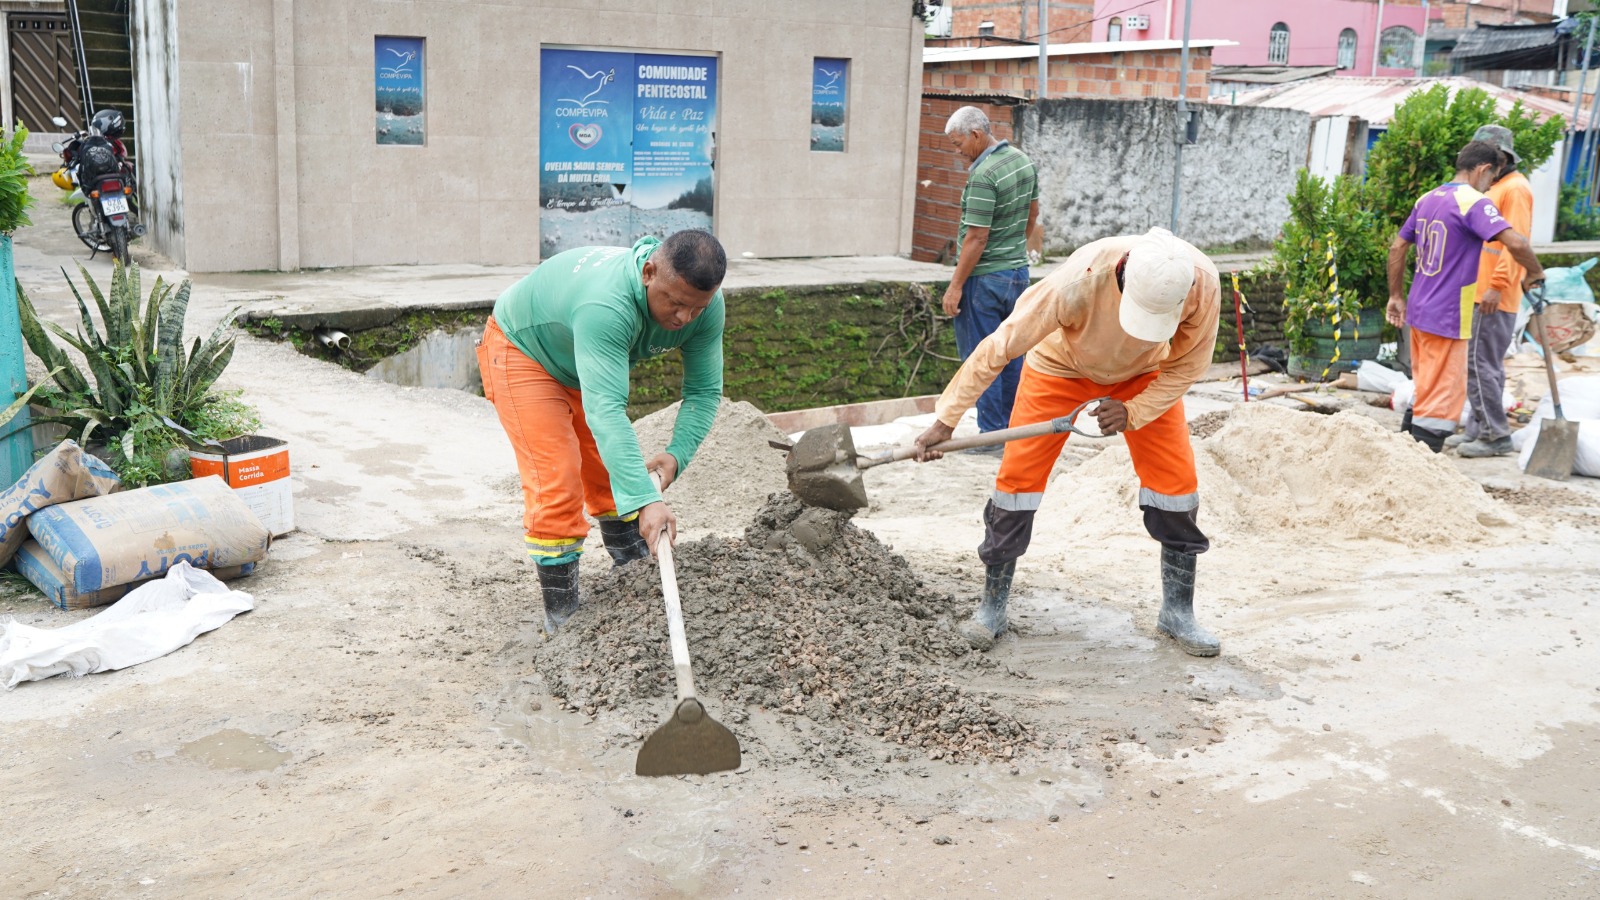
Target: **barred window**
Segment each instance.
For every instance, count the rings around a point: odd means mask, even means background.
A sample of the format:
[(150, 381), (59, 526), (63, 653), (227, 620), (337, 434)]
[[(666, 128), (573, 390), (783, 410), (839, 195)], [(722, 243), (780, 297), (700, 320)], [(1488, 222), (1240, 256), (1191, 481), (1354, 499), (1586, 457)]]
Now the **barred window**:
[(1354, 29), (1347, 28), (1342, 30), (1339, 36), (1337, 47), (1337, 65), (1339, 69), (1352, 69), (1355, 65), (1358, 37)]
[(1272, 27), (1269, 35), (1268, 64), (1287, 64), (1289, 55), (1289, 28), (1285, 23), (1279, 22)]

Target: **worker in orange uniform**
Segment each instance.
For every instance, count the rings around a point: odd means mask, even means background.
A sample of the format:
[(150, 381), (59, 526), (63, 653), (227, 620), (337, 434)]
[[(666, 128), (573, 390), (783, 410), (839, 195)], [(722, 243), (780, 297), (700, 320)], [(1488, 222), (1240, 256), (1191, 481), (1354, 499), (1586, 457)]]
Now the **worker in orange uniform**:
[[(709, 232), (687, 229), (662, 240), (646, 235), (629, 247), (580, 247), (551, 257), (498, 297), (477, 352), (486, 398), (492, 402), (515, 452), (524, 500), (525, 541), (529, 559), (535, 564), (544, 604), (546, 632), (555, 634), (580, 606), (579, 558), (590, 530), (585, 511), (598, 521), (604, 547), (618, 566), (656, 553), (660, 541), (675, 542), (676, 518), (661, 494), (689, 463), (713, 425), (722, 394), (725, 250)], [(668, 448), (646, 460), (626, 412), (632, 366), (674, 350), (680, 351), (684, 369), (683, 400)]]
[[(1506, 376), (1504, 360), (1512, 341), (1523, 293), (1520, 282), (1526, 271), (1499, 242), (1485, 242), (1480, 258), (1475, 292), (1476, 304), (1467, 354), (1467, 395), (1472, 417), (1463, 432), (1445, 439), (1445, 447), (1458, 446), (1460, 456), (1472, 458), (1499, 456), (1513, 452), (1509, 424), (1503, 397)], [(1505, 126), (1487, 125), (1478, 129), (1472, 140), (1487, 142), (1501, 151), (1504, 162), (1486, 195), (1510, 228), (1523, 235), (1531, 235), (1534, 196), (1527, 178), (1517, 170), (1521, 160), (1514, 148), (1514, 136)]]
[[(941, 456), (928, 448), (950, 438), (955, 425), (1009, 361), (1026, 355), (1010, 424), (1014, 427), (1061, 417), (1089, 399), (1109, 397), (1092, 410), (1102, 434), (1124, 433), (1140, 487), (1139, 500), (1148, 533), (1161, 544), (1163, 601), (1156, 626), (1194, 656), (1218, 655), (1220, 642), (1195, 622), (1193, 607), (1196, 556), (1210, 547), (1197, 522), (1199, 484), (1181, 397), (1209, 367), (1217, 335), (1221, 288), (1215, 265), (1197, 249), (1160, 228), (1142, 235), (1105, 238), (1086, 245), (1019, 298), (1014, 312), (969, 356), (936, 404), (936, 422), (916, 440), (919, 461)], [(987, 568), (982, 600), (962, 631), (975, 647), (985, 648), (1007, 628), (1006, 612), (1016, 563), (1030, 543), (1034, 519), (1066, 433), (1010, 442), (1005, 448), (993, 494), (984, 511), (985, 537), (977, 552)]]

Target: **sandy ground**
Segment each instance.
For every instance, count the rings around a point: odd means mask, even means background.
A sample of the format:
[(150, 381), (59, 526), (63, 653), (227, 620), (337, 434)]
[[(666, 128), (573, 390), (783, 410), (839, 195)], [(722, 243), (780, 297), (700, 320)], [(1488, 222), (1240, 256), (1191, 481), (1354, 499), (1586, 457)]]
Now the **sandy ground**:
[[(175, 653), (126, 672), (26, 684), (0, 697), (0, 812), (11, 838), (0, 858), (0, 893), (15, 897), (652, 896), (1590, 897), (1600, 893), (1600, 682), (1597, 535), (1600, 489), (1585, 478), (1559, 488), (1521, 476), (1508, 459), (1456, 463), (1519, 522), (1475, 543), (1418, 548), (1345, 529), (1287, 535), (1221, 534), (1200, 564), (1198, 608), (1223, 641), (1222, 657), (1199, 661), (1154, 638), (1157, 556), (1130, 509), (1125, 529), (1043, 531), (1019, 570), (1014, 633), (990, 652), (997, 666), (970, 670), (965, 686), (1060, 734), (1072, 750), (1002, 766), (891, 759), (847, 772), (804, 760), (704, 778), (644, 780), (630, 774), (637, 745), (610, 719), (557, 710), (535, 674), (537, 591), (520, 558), (520, 512), (510, 450), (487, 403), (453, 391), (398, 388), (303, 358), (286, 347), (244, 338), (225, 381), (261, 407), (266, 432), (292, 441), (299, 532), (278, 542), (262, 572), (239, 584), (256, 595), (257, 609)], [(997, 460), (964, 454), (930, 466), (885, 466), (866, 475), (875, 505), (856, 521), (907, 557), (936, 590), (974, 592), (981, 512)], [(53, 319), (72, 321), (57, 269), (76, 248), (50, 224), (18, 234), (18, 275)], [(189, 323), (198, 332), (256, 289), (199, 278)], [(1075, 500), (1073, 470), (1097, 451), (1070, 446), (1045, 504), (1065, 511)], [(27, 624), (61, 624), (79, 617), (14, 594), (0, 608)], [(684, 524), (734, 532), (744, 522)], [(780, 727), (754, 710), (750, 728)]]

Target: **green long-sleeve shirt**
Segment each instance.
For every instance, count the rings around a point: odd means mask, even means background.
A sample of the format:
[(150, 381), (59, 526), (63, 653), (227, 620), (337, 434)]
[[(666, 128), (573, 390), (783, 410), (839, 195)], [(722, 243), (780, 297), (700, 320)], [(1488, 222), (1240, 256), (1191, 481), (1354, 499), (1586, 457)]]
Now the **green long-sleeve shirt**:
[(644, 458), (626, 413), (630, 368), (640, 361), (681, 347), (684, 369), (683, 400), (667, 452), (676, 458), (681, 475), (712, 426), (722, 395), (724, 303), (720, 290), (705, 311), (684, 328), (674, 332), (661, 327), (650, 317), (640, 270), (661, 241), (645, 236), (632, 247), (582, 247), (551, 257), (499, 297), (492, 314), (512, 344), (542, 366), (561, 384), (581, 391), (583, 411), (610, 477), (618, 512), (625, 514), (661, 499), (644, 466)]

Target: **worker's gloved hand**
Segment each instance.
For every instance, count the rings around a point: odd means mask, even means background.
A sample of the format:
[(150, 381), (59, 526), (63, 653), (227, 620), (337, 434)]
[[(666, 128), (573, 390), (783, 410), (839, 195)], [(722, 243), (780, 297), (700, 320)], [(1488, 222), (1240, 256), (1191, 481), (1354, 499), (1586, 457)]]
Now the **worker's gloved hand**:
[(665, 502), (658, 501), (647, 505), (640, 510), (638, 521), (640, 533), (649, 548), (653, 559), (657, 554), (658, 542), (664, 534), (671, 545), (675, 547), (676, 529), (676, 517)]
[(660, 478), (659, 490), (664, 491), (674, 482), (678, 469), (677, 459), (669, 453), (661, 452), (650, 458), (646, 463), (647, 472), (656, 473)]
[(952, 427), (936, 420), (922, 435), (915, 439), (914, 444), (918, 452), (914, 458), (921, 462), (935, 460), (943, 457), (943, 453), (936, 450), (931, 451), (926, 448), (942, 443), (950, 439), (953, 433)]
[(1126, 407), (1121, 401), (1113, 399), (1105, 399), (1098, 404), (1093, 412), (1096, 419), (1098, 428), (1101, 433), (1108, 436), (1124, 431), (1128, 426), (1128, 419)]

